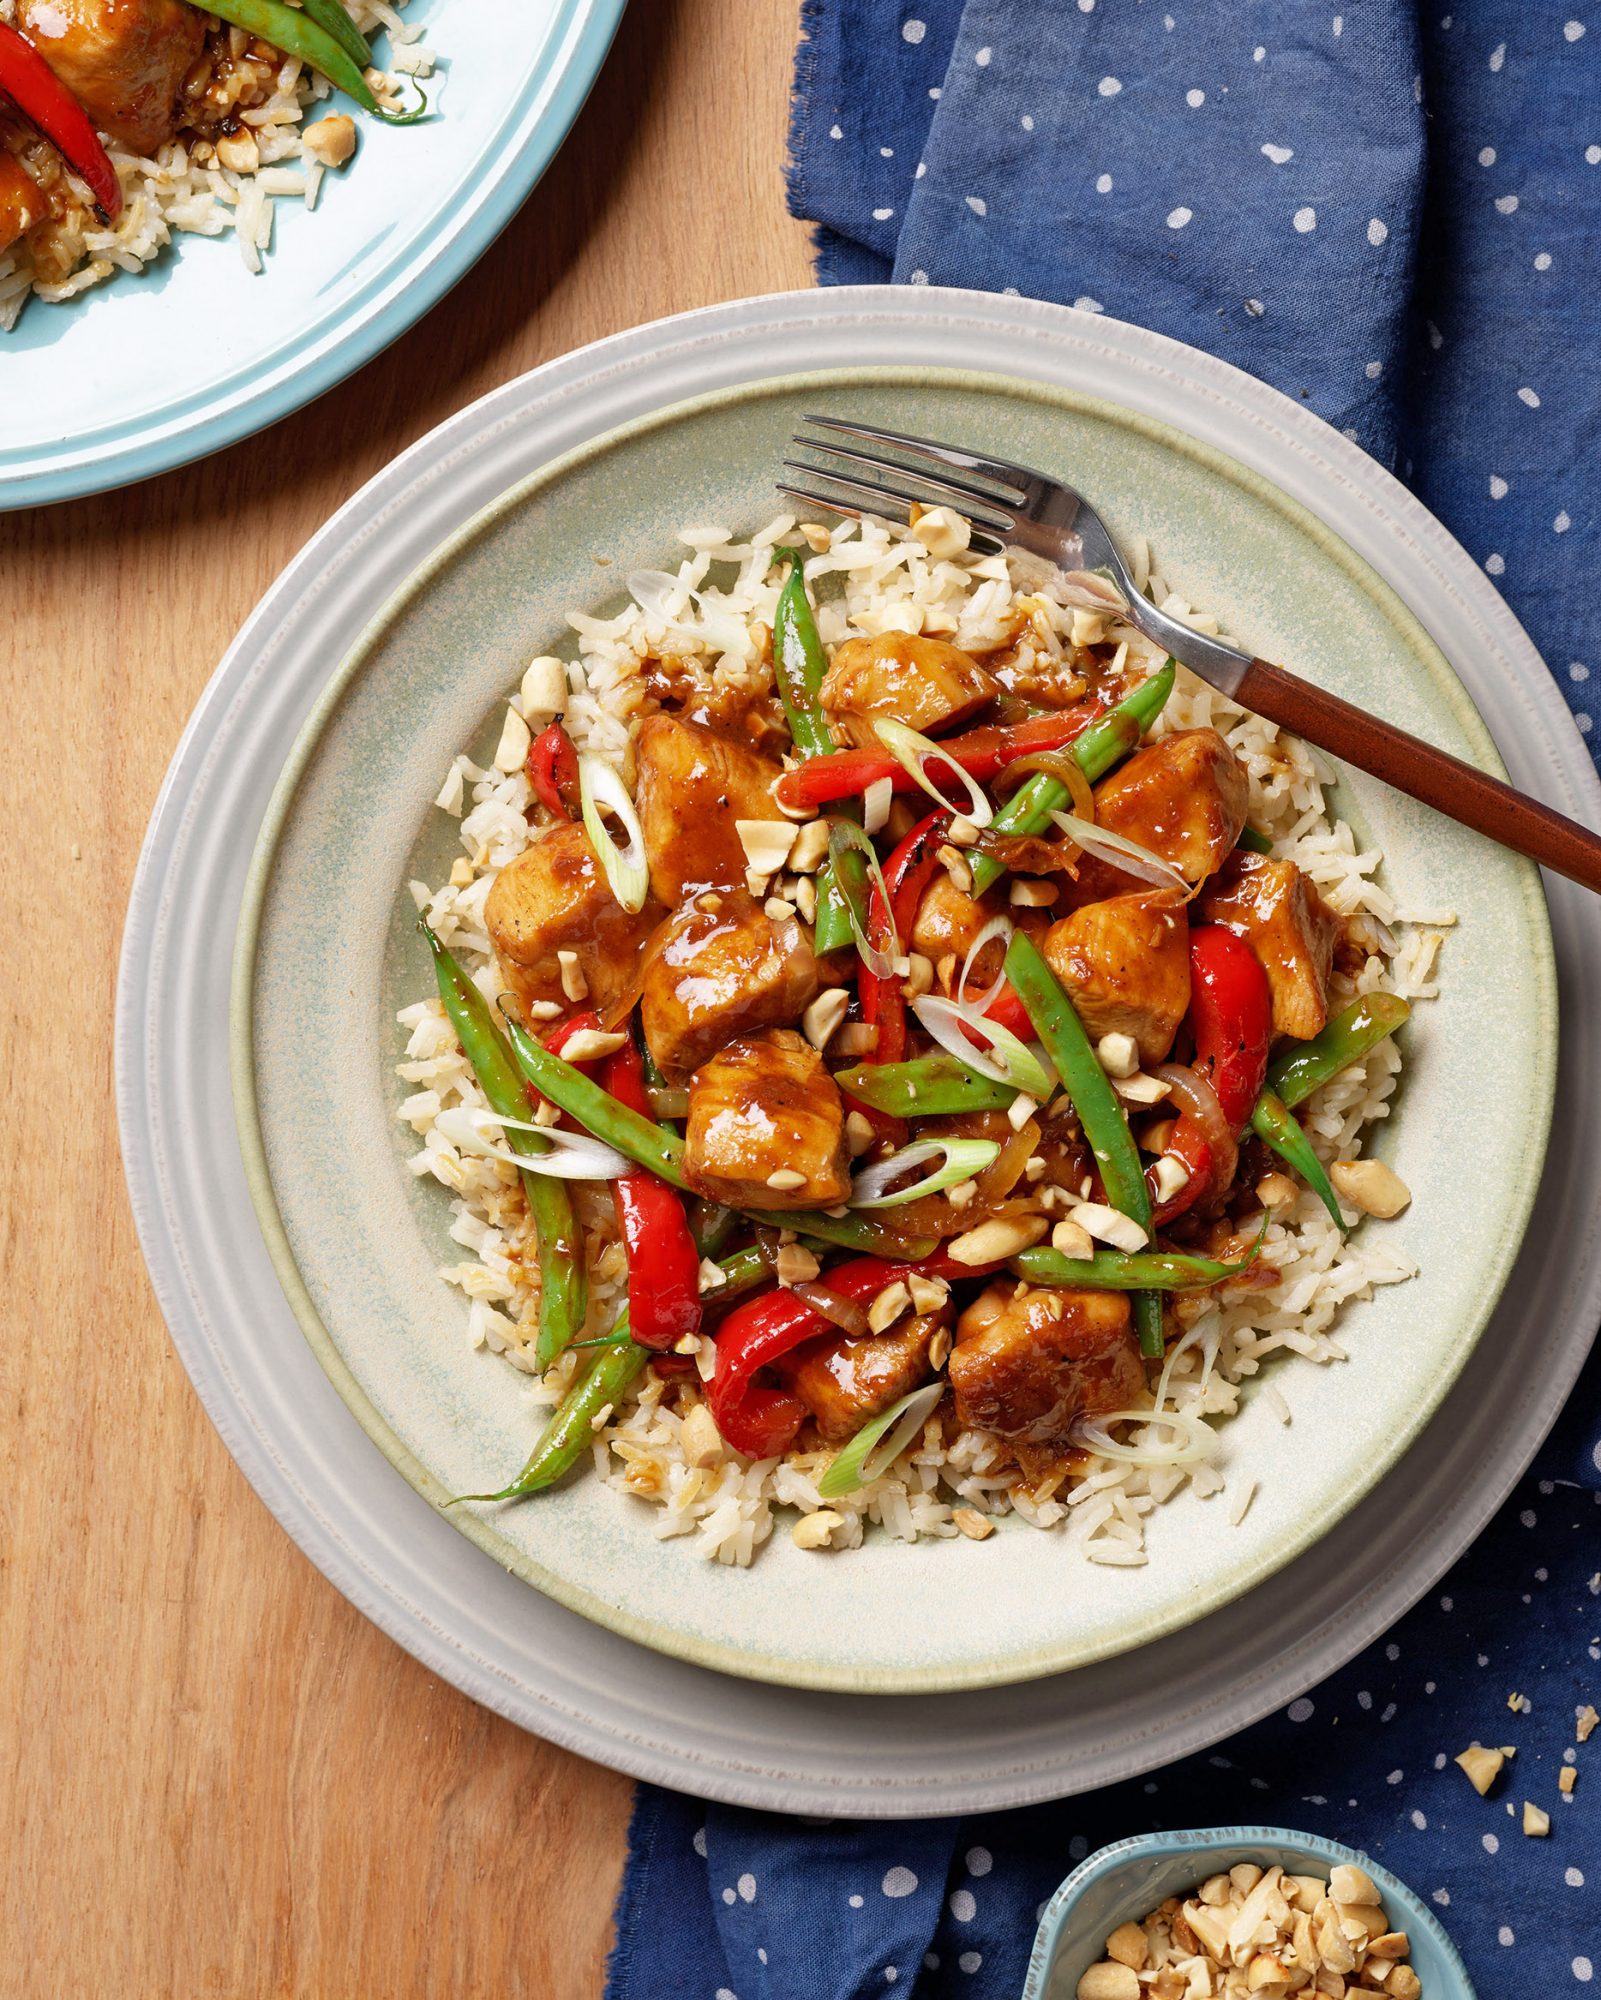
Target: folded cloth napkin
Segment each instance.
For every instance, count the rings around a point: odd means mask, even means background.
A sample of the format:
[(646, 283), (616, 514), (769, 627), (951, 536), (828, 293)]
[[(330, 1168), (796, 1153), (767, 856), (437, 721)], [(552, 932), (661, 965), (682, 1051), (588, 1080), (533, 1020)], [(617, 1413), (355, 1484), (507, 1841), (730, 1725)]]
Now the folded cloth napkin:
[[(1558, 676), (1581, 731), (1592, 730), (1601, 653), (1594, 476), (1601, 425), (1601, 321), (1593, 284), (1601, 209), (1601, 16), (1584, 0), (1439, 0), (1420, 13), (1407, 1), (1191, 0), (806, 0), (792, 127), (791, 207), (814, 224), (823, 283), (897, 281), (1019, 291), (1136, 321), (1218, 354), (1301, 399), (1405, 478), (1492, 574)], [(956, 1821), (821, 1824), (721, 1807), (642, 1786), (635, 1809), (608, 2000), (860, 2000), (894, 1991), (1000, 2000), (1018, 1996), (1040, 1906), (1078, 1859), (1111, 1840), (1159, 1827), (1248, 1822), (1300, 1825), (1364, 1848), (1437, 1903), (1487, 2000), (1584, 1993), (1601, 1965), (1601, 1744), (1577, 1746), (1574, 1712), (1601, 1695), (1601, 1366), (1594, 1361), (1533, 1474), (1439, 1590), (1348, 1668), (1247, 1733), (1150, 1777), (1059, 1804)], [(1474, 1738), (1518, 1746), (1511, 1772), (1482, 1800), (1451, 1760)], [(1525, 1838), (1518, 1813), (1525, 1796), (1551, 1811), (1549, 1838)], [(1571, 1800), (1557, 1790), (1564, 1758), (1581, 1772)]]

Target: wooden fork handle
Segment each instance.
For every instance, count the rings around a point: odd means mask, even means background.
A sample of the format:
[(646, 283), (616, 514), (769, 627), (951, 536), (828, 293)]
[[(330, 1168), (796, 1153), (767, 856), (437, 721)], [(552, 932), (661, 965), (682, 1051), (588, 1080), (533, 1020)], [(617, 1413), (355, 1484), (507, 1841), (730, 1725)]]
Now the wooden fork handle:
[(1472, 829), (1601, 894), (1601, 836), (1454, 757), (1277, 666), (1254, 658), (1243, 674), (1234, 698), (1247, 708)]

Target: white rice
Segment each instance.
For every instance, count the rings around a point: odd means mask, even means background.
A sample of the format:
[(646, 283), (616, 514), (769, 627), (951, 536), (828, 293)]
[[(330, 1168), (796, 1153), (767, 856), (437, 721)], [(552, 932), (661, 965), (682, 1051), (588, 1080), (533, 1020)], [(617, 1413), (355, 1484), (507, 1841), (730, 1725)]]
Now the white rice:
[[(1222, 1494), (1229, 1524), (1244, 1520), (1258, 1482), (1236, 1469), (1226, 1481), (1216, 1462), (1153, 1469), (1091, 1458), (1083, 1477), (1030, 1493), (998, 1437), (956, 1427), (947, 1402), (926, 1423), (922, 1436), (873, 1485), (830, 1503), (829, 1548), (859, 1546), (870, 1522), (899, 1539), (957, 1536), (959, 1507), (1063, 1530), (1090, 1561), (1121, 1567), (1145, 1563), (1145, 1518), (1187, 1488), (1199, 1497)], [(1415, 1274), (1390, 1230), (1337, 1231), (1312, 1192), (1272, 1212), (1262, 1256), (1280, 1275), (1273, 1293), (1238, 1286), (1175, 1304), (1187, 1338), (1170, 1353), (1168, 1406), (1216, 1426), (1239, 1408), (1241, 1387), (1272, 1361), (1274, 1381), (1263, 1392), (1280, 1423), (1293, 1420), (1294, 1366), (1346, 1360), (1338, 1332), (1345, 1306)], [(630, 721), (647, 703), (641, 661), (670, 653), (717, 683), (765, 683), (761, 630), (773, 624), (779, 581), (768, 576), (772, 548), (797, 534), (794, 518), (782, 515), (745, 543), (719, 528), (687, 528), (678, 571), (630, 576), (631, 603), (611, 618), (570, 615), (577, 644), (565, 724), (578, 746), (608, 755), (631, 777)], [(1382, 858), (1328, 812), (1323, 790), (1333, 777), (1314, 752), (1184, 673), (1153, 735), (1209, 724), (1225, 736), (1250, 774), (1250, 822), (1309, 874), (1330, 906), (1350, 919), (1368, 954), (1354, 977), (1336, 975), (1330, 1004), (1337, 1009), (1359, 992), (1394, 991), (1416, 1002), (1436, 995), (1435, 963), (1451, 914), (1410, 909), (1377, 879)], [(423, 999), (398, 1016), (409, 1037), (399, 1075), (413, 1090), (398, 1112), (422, 1142), (409, 1166), (450, 1189), (451, 1236), (464, 1255), (439, 1273), (468, 1298), (467, 1338), (532, 1374), (538, 1275), (519, 1255), (527, 1227), (512, 1169), (457, 1152), (434, 1127), (441, 1108), (484, 1102), (436, 999)], [(1003, 558), (932, 561), (917, 542), (873, 522), (804, 531), (817, 551), (805, 565), (809, 584), (837, 578), (844, 592), (818, 603), (818, 629), (829, 646), (855, 632), (918, 631), (981, 647), (996, 643), (1021, 603), (1032, 613), (1024, 645), (1053, 658), (1073, 634), (1075, 614), (1054, 584), (1011, 574)], [(817, 1480), (834, 1455), (828, 1449), (750, 1464), (730, 1451), (710, 1469), (688, 1464), (679, 1434), (698, 1392), (647, 1370), (621, 1410), (611, 1413), (593, 1444), (596, 1472), (617, 1490), (650, 1502), (657, 1537), (687, 1537), (701, 1556), (746, 1565), (775, 1529), (775, 1509), (818, 1514)], [(492, 1000), (498, 986), (482, 911), (492, 879), (529, 841), (527, 780), (456, 757), (436, 804), (460, 819), (465, 883), (411, 886), (415, 901)], [(1324, 1161), (1357, 1157), (1369, 1128), (1388, 1115), (1402, 1060), (1388, 1041), (1309, 1099), (1301, 1115)], [(581, 1213), (599, 1245), (586, 1334), (605, 1332), (620, 1306), (626, 1271), (607, 1194), (584, 1188)], [(525, 1392), (538, 1418), (561, 1399), (582, 1362), (571, 1353)], [(1156, 601), (1205, 632), (1219, 627), (1173, 595), (1138, 549), (1138, 578)], [(1130, 626), (1113, 623), (1104, 635), (1154, 670), (1162, 656)], [(1156, 1431), (1138, 1427), (1129, 1441), (1157, 1445)]]
[[(308, 115), (314, 119), (333, 91), (326, 80), (295, 58), (285, 55), (275, 75), (273, 95), (240, 115), (256, 139), (261, 164), (252, 171), (235, 171), (215, 162), (199, 165), (183, 137), (168, 142), (150, 159), (108, 145), (124, 194), (124, 207), (115, 224), (107, 228), (92, 211), (76, 225), (78, 259), (69, 276), (55, 283), (36, 276), (25, 241), (0, 254), (0, 333), (12, 329), (31, 296), (60, 303), (123, 272), (137, 272), (158, 257), (179, 233), (216, 237), (232, 231), (245, 267), (258, 274), (272, 242), (275, 206), (282, 199), (301, 200), (309, 210), (316, 206), (326, 168), (302, 148), (302, 129)], [(397, 94), (401, 78), (424, 79), (433, 73), (436, 53), (422, 41), (423, 27), (405, 22), (388, 0), (346, 0), (347, 11), (368, 39), (387, 31), (391, 41), (387, 82)], [(12, 21), (16, 0), (0, 0), (0, 21)], [(236, 49), (250, 40), (233, 30)], [(380, 100), (389, 101), (389, 91), (378, 89)]]

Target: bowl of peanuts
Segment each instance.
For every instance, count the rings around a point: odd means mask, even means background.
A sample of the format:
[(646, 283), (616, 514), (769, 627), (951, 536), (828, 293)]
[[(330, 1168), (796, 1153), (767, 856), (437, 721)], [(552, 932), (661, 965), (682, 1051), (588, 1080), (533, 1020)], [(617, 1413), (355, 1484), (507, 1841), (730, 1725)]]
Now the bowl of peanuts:
[(1162, 1833), (1125, 1840), (1093, 1854), (1064, 1882), (1044, 1909), (1022, 2000), (1358, 2000), (1364, 1995), (1396, 2000), (1476, 2000), (1466, 1968), (1433, 1913), (1396, 1877), (1353, 1850), (1314, 1835), (1277, 1827), (1231, 1827)]

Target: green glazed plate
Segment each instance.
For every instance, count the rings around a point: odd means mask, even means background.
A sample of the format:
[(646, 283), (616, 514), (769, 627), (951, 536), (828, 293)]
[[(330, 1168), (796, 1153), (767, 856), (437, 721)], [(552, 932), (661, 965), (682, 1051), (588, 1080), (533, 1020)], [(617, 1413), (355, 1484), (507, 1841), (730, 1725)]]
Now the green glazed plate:
[[(524, 1459), (537, 1427), (523, 1377), (465, 1342), (465, 1302), (435, 1272), (454, 1257), (445, 1191), (405, 1171), (410, 1131), (396, 1121), (397, 1008), (431, 990), (406, 881), (441, 878), (454, 851), (455, 826), (429, 804), (453, 755), (464, 747), (488, 762), (503, 701), (530, 656), (562, 644), (566, 609), (612, 609), (628, 571), (672, 561), (675, 528), (714, 520), (748, 532), (778, 511), (772, 482), (798, 419), (814, 408), (962, 442), (1071, 476), (1123, 534), (1147, 534), (1170, 581), (1251, 647), (1499, 774), (1490, 736), (1438, 650), (1394, 594), (1302, 507), (1212, 448), (1112, 404), (1007, 378), (879, 368), (769, 381), (680, 405), (593, 442), (512, 489), (439, 550), (376, 616), (303, 729), (265, 821), (240, 922), (233, 1011), (235, 1093), (245, 1161), (265, 1237), (307, 1340), (375, 1444), (430, 1501), (504, 1481)], [(1255, 1398), (1223, 1432), (1222, 1470), (1261, 1481), (1249, 1513), (1231, 1529), (1219, 1503), (1182, 1496), (1151, 1519), (1147, 1567), (1115, 1570), (1086, 1563), (1071, 1531), (1040, 1532), (1011, 1520), (990, 1540), (899, 1544), (876, 1530), (860, 1550), (820, 1556), (796, 1551), (782, 1525), (749, 1571), (722, 1567), (652, 1533), (657, 1512), (584, 1475), (522, 1507), (453, 1509), (460, 1530), (538, 1590), (642, 1644), (728, 1672), (801, 1687), (888, 1693), (979, 1687), (1055, 1674), (1133, 1648), (1199, 1620), (1304, 1552), (1402, 1458), (1448, 1390), (1492, 1312), (1519, 1245), (1542, 1168), (1556, 1062), (1556, 986), (1543, 898), (1536, 870), (1378, 785), (1353, 777), (1340, 787), (1336, 808), (1387, 854), (1387, 880), (1403, 901), (1455, 911), (1439, 1000), (1420, 1009), (1406, 1035), (1407, 1074), (1377, 1148), (1411, 1186), (1413, 1205), (1383, 1235), (1422, 1275), (1350, 1308), (1337, 1326), (1350, 1361), (1323, 1370), (1295, 1360), (1269, 1370), (1294, 1411), (1287, 1429)]]

